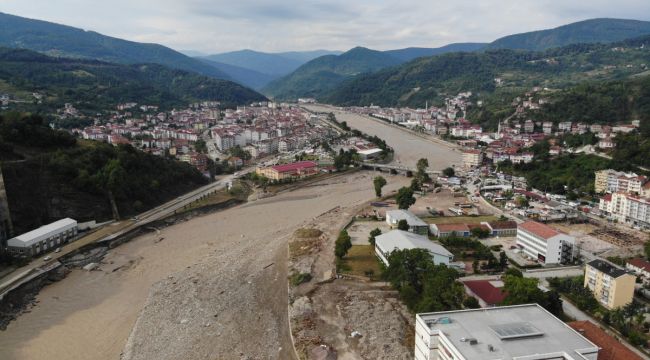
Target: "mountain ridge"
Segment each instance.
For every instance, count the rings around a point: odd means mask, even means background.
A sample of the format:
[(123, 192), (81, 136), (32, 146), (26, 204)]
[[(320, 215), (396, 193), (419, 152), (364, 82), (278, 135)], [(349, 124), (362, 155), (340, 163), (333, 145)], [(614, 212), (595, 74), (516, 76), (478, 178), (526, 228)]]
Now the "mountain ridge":
[(192, 71), (219, 79), (230, 80), (229, 76), (215, 68), (167, 47), (157, 44), (134, 42), (100, 34), (96, 32), (40, 20), (25, 18), (0, 12), (0, 46), (25, 49), (44, 53), (52, 56), (102, 60), (109, 62), (125, 64), (148, 63), (155, 63), (186, 71)]

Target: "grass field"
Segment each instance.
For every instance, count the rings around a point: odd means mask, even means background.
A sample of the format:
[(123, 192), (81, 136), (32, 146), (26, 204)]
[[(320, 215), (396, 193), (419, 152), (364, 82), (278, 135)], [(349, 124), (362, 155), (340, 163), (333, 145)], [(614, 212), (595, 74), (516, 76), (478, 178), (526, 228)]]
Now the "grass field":
[(340, 273), (358, 276), (364, 276), (369, 278), (372, 280), (378, 280), (381, 274), (381, 268), (378, 260), (376, 256), (372, 245), (355, 245), (350, 248), (347, 255), (339, 264)]
[(446, 224), (469, 223), (473, 223), (488, 222), (498, 220), (498, 217), (489, 215), (482, 216), (460, 216), (452, 217), (454, 216), (422, 218), (422, 220), (430, 224)]

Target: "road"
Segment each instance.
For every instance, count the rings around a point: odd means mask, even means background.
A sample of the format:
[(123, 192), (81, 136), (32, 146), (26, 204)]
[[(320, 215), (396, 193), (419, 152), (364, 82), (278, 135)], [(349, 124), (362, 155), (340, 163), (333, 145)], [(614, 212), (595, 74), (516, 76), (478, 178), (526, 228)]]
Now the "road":
[[(82, 247), (95, 242), (103, 242), (112, 240), (139, 227), (164, 218), (187, 205), (188, 205), (206, 195), (224, 188), (228, 182), (232, 181), (236, 177), (233, 175), (228, 175), (218, 181), (211, 183), (181, 196), (157, 207), (140, 214), (133, 219), (110, 224), (99, 230), (61, 247), (59, 254), (53, 252), (46, 255), (52, 258), (46, 263), (39, 258), (35, 258), (27, 265), (17, 269), (6, 276), (0, 284), (0, 300), (5, 294), (6, 290), (13, 288), (31, 274), (39, 271), (45, 265), (55, 263), (58, 259), (67, 255), (77, 250)], [(253, 167), (240, 171), (239, 176), (247, 173), (253, 171)]]
[(386, 141), (388, 145), (395, 150), (394, 158), (392, 164), (414, 168), (417, 162), (421, 158), (427, 158), (429, 162), (429, 169), (434, 170), (441, 170), (451, 165), (460, 165), (462, 160), (462, 156), (460, 152), (453, 149), (453, 145), (425, 135), (415, 134), (409, 130), (390, 125), (380, 120), (322, 105), (306, 105), (305, 108), (311, 111), (318, 112), (333, 112), (339, 122), (345, 121), (350, 127), (361, 131), (369, 135), (376, 136)]

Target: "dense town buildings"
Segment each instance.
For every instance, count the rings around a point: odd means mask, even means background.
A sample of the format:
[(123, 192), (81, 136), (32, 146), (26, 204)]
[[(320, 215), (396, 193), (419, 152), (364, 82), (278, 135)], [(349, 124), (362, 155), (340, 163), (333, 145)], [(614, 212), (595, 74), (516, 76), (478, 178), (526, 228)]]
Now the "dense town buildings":
[[(120, 104), (107, 120), (97, 121), (92, 126), (72, 130), (84, 139), (102, 141), (115, 145), (128, 144), (156, 155), (168, 155), (189, 163), (207, 175), (208, 158), (232, 162), (229, 154), (233, 148), (238, 147), (250, 154), (252, 159), (299, 150), (328, 138), (332, 135), (331, 131), (314, 121), (311, 114), (299, 108), (263, 102), (235, 109), (221, 109), (219, 102), (203, 102), (190, 105), (187, 109), (159, 113), (157, 106), (128, 103)], [(208, 146), (196, 147), (200, 141)], [(236, 163), (233, 167), (240, 167), (244, 164)]]

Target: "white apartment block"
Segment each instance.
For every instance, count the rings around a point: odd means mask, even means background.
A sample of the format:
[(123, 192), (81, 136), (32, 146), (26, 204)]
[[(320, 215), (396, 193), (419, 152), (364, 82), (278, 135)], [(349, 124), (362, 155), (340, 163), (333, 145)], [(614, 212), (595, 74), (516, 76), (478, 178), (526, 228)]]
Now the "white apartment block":
[(570, 262), (574, 259), (577, 249), (575, 245), (575, 238), (569, 235), (560, 232), (544, 224), (533, 221), (528, 221), (518, 225), (516, 243), (528, 257), (536, 260), (543, 264), (562, 264)]
[(650, 227), (650, 199), (636, 196), (620, 192), (609, 194), (600, 199), (599, 208), (600, 211), (614, 218), (620, 222), (638, 226)]
[(610, 169), (598, 171), (595, 174), (595, 191), (599, 193), (606, 193), (604, 192), (612, 193), (619, 192), (636, 193), (640, 194), (643, 190), (643, 185), (649, 180), (644, 176), (640, 176), (634, 173), (628, 173), (620, 172)]

